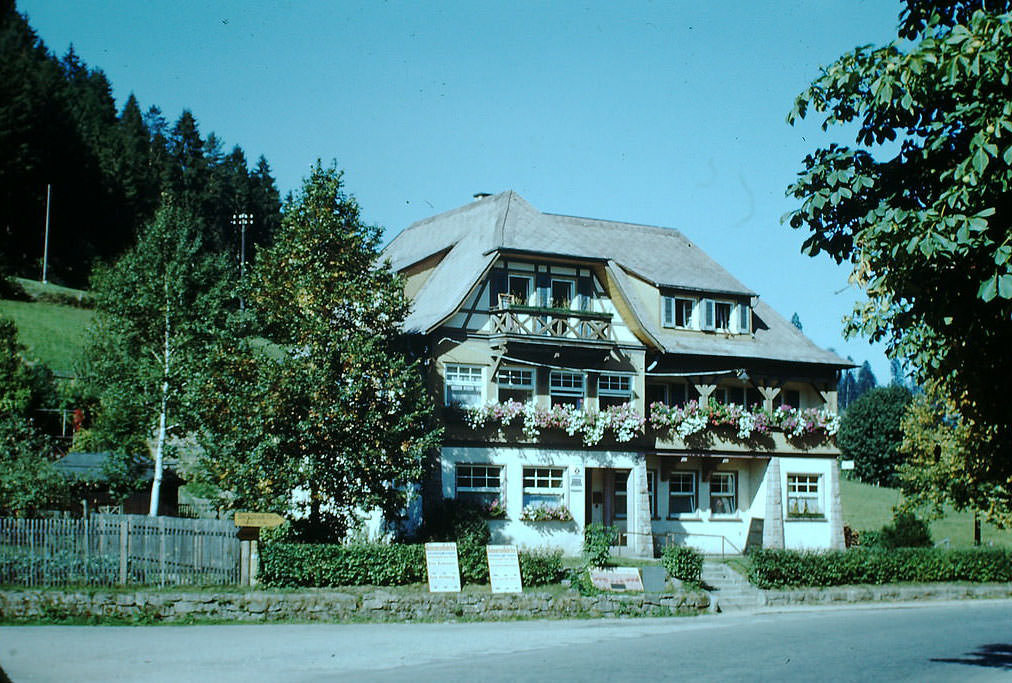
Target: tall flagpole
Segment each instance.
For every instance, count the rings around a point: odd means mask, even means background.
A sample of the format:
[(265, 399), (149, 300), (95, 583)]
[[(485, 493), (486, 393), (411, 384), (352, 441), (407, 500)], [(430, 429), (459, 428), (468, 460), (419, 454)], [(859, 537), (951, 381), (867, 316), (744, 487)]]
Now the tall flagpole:
[(44, 253), (42, 272), (42, 283), (47, 283), (48, 252), (49, 231), (50, 213), (50, 207), (51, 185), (47, 183), (47, 196), (45, 220)]

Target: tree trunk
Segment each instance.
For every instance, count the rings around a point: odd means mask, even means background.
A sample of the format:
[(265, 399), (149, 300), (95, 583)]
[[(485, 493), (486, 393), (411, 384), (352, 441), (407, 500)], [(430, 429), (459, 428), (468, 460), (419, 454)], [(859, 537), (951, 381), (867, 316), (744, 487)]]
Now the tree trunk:
[(156, 443), (154, 470), (148, 516), (153, 517), (157, 516), (160, 502), (160, 488), (162, 479), (163, 457), (167, 428), (167, 412), (169, 385), (170, 357), (170, 319), (168, 297), (168, 283), (166, 279), (166, 304), (164, 326), (163, 373), (159, 426)]

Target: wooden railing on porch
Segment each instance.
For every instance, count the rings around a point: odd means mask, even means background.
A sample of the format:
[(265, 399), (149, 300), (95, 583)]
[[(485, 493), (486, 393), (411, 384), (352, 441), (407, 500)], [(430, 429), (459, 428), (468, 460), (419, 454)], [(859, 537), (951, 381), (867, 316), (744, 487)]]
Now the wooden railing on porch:
[(582, 311), (509, 305), (490, 310), (491, 334), (543, 337), (601, 342), (614, 342), (610, 314), (595, 313)]

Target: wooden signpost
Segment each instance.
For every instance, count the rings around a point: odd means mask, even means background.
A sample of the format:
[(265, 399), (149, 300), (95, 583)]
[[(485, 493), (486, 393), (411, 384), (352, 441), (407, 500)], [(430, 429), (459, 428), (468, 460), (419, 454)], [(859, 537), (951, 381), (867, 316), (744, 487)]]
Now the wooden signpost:
[(257, 581), (259, 561), (259, 529), (264, 528), (276, 527), (286, 522), (285, 518), (275, 513), (261, 512), (236, 512), (234, 516), (234, 524), (239, 528), (240, 548), (240, 585), (257, 586)]

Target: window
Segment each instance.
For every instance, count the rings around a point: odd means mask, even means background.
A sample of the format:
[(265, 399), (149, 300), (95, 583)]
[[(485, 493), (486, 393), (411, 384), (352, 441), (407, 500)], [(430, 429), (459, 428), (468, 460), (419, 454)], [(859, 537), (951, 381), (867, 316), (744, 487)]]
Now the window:
[(675, 327), (684, 328), (691, 328), (692, 316), (694, 305), (694, 300), (688, 299), (676, 298), (674, 302), (674, 323)]
[(682, 515), (690, 515), (697, 512), (696, 478), (696, 472), (676, 471), (670, 473), (669, 486), (668, 518), (676, 518)]
[(575, 298), (574, 294), (575, 284), (572, 280), (562, 280), (552, 279), (551, 284), (551, 301), (550, 306), (558, 308), (570, 308)]
[(529, 303), (532, 284), (532, 279), (530, 276), (516, 275), (511, 274), (508, 278), (508, 291), (514, 302), (520, 305), (526, 305)]
[(544, 504), (552, 506), (560, 506), (564, 504), (563, 476), (564, 478), (565, 468), (543, 467), (523, 467), (523, 506), (526, 507), (533, 504)]
[(668, 385), (664, 384), (647, 384), (646, 389), (646, 404), (648, 408), (653, 404), (656, 403), (668, 404)]
[(800, 409), (800, 392), (797, 390), (782, 390), (774, 400), (774, 406), (779, 407), (783, 405), (787, 405), (796, 409)]
[(715, 302), (715, 310), (714, 329), (721, 331), (729, 331), (731, 318), (732, 304), (727, 302)]
[(584, 386), (584, 375), (579, 372), (553, 370), (550, 374), (550, 393), (552, 406), (561, 405), (567, 405), (579, 408), (583, 408), (583, 399), (585, 395)]
[(674, 297), (663, 297), (663, 301), (662, 322), (664, 326), (688, 329), (692, 327), (693, 312), (695, 304), (693, 299)]
[(510, 400), (528, 404), (533, 398), (534, 388), (534, 369), (529, 369), (508, 367), (500, 369), (497, 377), (498, 391), (498, 401), (503, 402)]
[(823, 517), (824, 513), (820, 493), (820, 475), (814, 474), (787, 474), (787, 507), (788, 517)]
[(738, 387), (718, 386), (715, 390), (712, 396), (717, 403), (725, 405), (732, 404), (743, 406), (745, 401), (745, 391), (744, 387)]
[(652, 519), (658, 519), (657, 506), (657, 474), (656, 470), (647, 470), (647, 483), (650, 515)]
[(631, 376), (621, 375), (601, 374), (598, 379), (598, 387), (599, 407), (602, 408), (619, 405), (632, 401), (632, 380)]
[(614, 519), (619, 520), (627, 519), (628, 501), (628, 482), (630, 473), (629, 470), (614, 470), (613, 515)]
[(736, 474), (732, 472), (713, 472), (710, 479), (710, 510), (712, 515), (730, 515), (736, 513)]
[(493, 502), (498, 500), (502, 506), (502, 467), (497, 465), (481, 465), (457, 464), (455, 470), (455, 495), (457, 499), (474, 503), (486, 509)]
[(455, 405), (464, 407), (479, 406), (483, 400), (483, 368), (479, 366), (452, 364), (446, 364), (445, 369), (445, 403), (449, 406)]
[(751, 307), (747, 304), (742, 303), (738, 305), (738, 320), (737, 331), (742, 334), (748, 334), (751, 330)]

